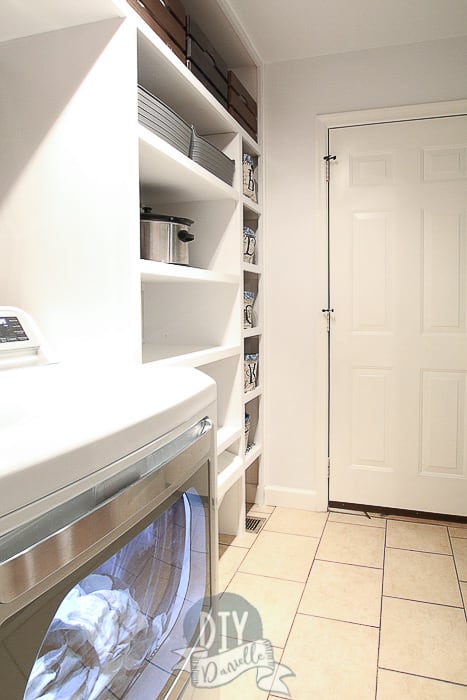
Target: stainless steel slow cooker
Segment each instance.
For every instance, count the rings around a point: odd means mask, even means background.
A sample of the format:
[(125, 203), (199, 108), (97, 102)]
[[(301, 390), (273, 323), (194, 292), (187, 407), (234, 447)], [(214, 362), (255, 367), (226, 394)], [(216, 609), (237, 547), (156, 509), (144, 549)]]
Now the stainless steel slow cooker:
[(191, 219), (155, 214), (150, 207), (143, 207), (140, 219), (140, 233), (141, 255), (143, 259), (183, 265), (189, 265), (189, 243), (194, 240), (194, 235), (188, 230), (193, 223)]

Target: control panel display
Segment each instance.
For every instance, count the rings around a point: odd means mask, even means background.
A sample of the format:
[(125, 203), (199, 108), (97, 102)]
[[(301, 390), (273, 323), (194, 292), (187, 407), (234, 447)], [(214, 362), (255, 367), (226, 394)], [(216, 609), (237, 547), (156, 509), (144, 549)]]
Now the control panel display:
[(0, 317), (0, 344), (5, 343), (28, 341), (29, 339), (22, 326), (18, 318), (14, 316), (9, 316), (7, 317)]

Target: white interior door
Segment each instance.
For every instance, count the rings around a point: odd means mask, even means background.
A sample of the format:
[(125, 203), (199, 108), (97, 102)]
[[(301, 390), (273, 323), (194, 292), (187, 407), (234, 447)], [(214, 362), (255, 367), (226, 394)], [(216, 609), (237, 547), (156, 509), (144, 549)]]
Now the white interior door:
[(330, 394), (330, 501), (334, 501), (451, 514), (467, 515), (467, 401), (466, 242), (467, 169), (467, 116), (450, 117), (330, 129), (330, 153), (336, 155), (330, 174), (330, 274), (332, 317), (331, 321)]

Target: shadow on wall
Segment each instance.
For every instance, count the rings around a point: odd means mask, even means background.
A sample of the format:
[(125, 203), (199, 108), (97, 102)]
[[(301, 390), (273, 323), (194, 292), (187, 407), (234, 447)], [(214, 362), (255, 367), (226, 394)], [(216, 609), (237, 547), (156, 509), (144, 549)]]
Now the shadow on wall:
[(0, 173), (0, 205), (7, 197), (9, 192), (63, 112), (94, 65), (120, 27), (122, 20), (114, 19), (19, 39), (0, 45), (0, 123), (3, 138), (0, 147), (1, 166)]

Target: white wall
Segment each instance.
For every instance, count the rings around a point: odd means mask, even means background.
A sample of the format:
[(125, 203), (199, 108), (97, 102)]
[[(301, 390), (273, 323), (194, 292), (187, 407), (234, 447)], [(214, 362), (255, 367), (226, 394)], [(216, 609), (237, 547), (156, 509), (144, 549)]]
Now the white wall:
[(266, 317), (267, 402), (266, 407), (266, 497), (268, 503), (315, 509), (326, 508), (327, 494), (323, 487), (325, 436), (318, 428), (318, 417), (327, 409), (316, 400), (317, 375), (326, 369), (316, 365), (317, 348), (327, 340), (321, 310), (326, 304), (326, 277), (321, 262), (324, 256), (325, 232), (316, 222), (317, 207), (322, 153), (315, 153), (315, 116), (319, 114), (467, 98), (467, 37), (455, 39), (329, 56), (312, 59), (267, 65), (264, 74), (265, 154), (266, 168), (265, 217)]
[(33, 316), (57, 357), (64, 362), (136, 362), (140, 359), (139, 276), (137, 265), (139, 240), (136, 234), (139, 226), (138, 159), (136, 131), (136, 35), (130, 28), (117, 19), (46, 33), (0, 44), (0, 127), (2, 135), (0, 181), (0, 304), (22, 307)]

